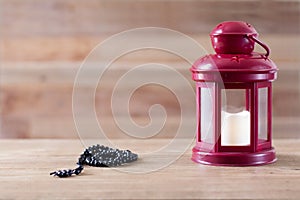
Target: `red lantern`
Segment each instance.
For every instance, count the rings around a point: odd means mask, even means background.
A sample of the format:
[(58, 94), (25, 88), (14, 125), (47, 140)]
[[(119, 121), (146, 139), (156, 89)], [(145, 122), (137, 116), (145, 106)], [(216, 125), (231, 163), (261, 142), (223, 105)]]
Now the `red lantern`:
[[(213, 165), (236, 166), (241, 166), (258, 165), (271, 163), (276, 161), (275, 151), (272, 145), (272, 81), (276, 79), (277, 73), (277, 68), (273, 62), (268, 58), (269, 54), (269, 48), (257, 39), (258, 34), (254, 28), (248, 23), (237, 21), (224, 22), (216, 26), (210, 34), (211, 40), (216, 54), (203, 57), (196, 61), (191, 69), (193, 78), (196, 82), (197, 106), (197, 116), (198, 122), (196, 146), (193, 149), (192, 160), (199, 163)], [(256, 42), (266, 50), (266, 54), (254, 53), (253, 50)]]

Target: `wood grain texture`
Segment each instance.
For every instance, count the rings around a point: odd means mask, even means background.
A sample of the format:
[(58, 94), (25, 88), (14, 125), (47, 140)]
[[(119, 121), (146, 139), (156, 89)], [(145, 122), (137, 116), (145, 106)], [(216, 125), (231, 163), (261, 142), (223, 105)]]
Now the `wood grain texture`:
[[(77, 134), (72, 113), (72, 100), (73, 84), (80, 62), (52, 62), (48, 63), (40, 62), (30, 62), (22, 63), (4, 63), (1, 73), (0, 99), (1, 109), (1, 137), (34, 138), (76, 138)], [(299, 104), (300, 100), (299, 89), (300, 84), (299, 71), (295, 68), (284, 68), (286, 62), (278, 62), (282, 67), (279, 72), (279, 78), (274, 82), (273, 97), (274, 136), (280, 138), (299, 138), (299, 129), (300, 109)], [(168, 90), (164, 88), (153, 85), (151, 86), (143, 87), (135, 92), (130, 101), (130, 112), (133, 119), (142, 125), (146, 125), (149, 121), (148, 114), (148, 109), (155, 104), (161, 104), (166, 110), (168, 115), (168, 119), (165, 127), (158, 137), (173, 137), (178, 127), (180, 119), (180, 106), (175, 96)], [(121, 76), (134, 66), (145, 63), (148, 59), (132, 62), (125, 61), (116, 62), (99, 83), (95, 98), (95, 110), (100, 121), (108, 137), (117, 138), (125, 138), (128, 136), (120, 131), (113, 120), (111, 108), (111, 98), (113, 89), (116, 83)], [(190, 77), (189, 64), (184, 62), (172, 62), (162, 59), (163, 63), (179, 71), (190, 83), (193, 88), (194, 83)], [(89, 104), (84, 97), (89, 94), (93, 86), (88, 84), (81, 87), (79, 92), (82, 97), (80, 105), (80, 110), (85, 114)], [(152, 71), (153, 75), (163, 76), (167, 80), (174, 86), (178, 88), (185, 88), (181, 85), (178, 85), (176, 81), (170, 77), (166, 71)], [(132, 88), (132, 83), (123, 83), (121, 92), (119, 98), (125, 98), (121, 101), (126, 102), (125, 95), (130, 88)], [(194, 99), (185, 99), (181, 104), (188, 107), (190, 110), (194, 110), (195, 106)], [(89, 122), (89, 118), (83, 114), (82, 117), (88, 132), (92, 132)], [(120, 117), (124, 116), (124, 112), (119, 110), (116, 114)], [(98, 69), (93, 67), (89, 73), (94, 74)], [(195, 120), (194, 116), (190, 120)]]
[[(107, 39), (112, 35), (105, 36), (101, 35), (97, 36), (57, 36), (49, 37), (51, 36), (28, 37), (10, 37), (1, 39), (0, 41), (2, 45), (1, 54), (3, 61), (29, 61), (33, 62), (40, 61), (78, 61), (82, 62), (94, 47), (106, 39)], [(262, 34), (259, 38), (271, 48), (271, 58), (276, 62), (299, 62), (300, 58), (300, 38), (298, 34), (288, 34), (284, 35), (278, 34)], [(169, 53), (165, 53), (157, 51), (142, 50), (125, 56), (121, 59), (124, 61), (135, 61), (155, 59), (157, 60), (182, 61), (182, 59)], [(210, 29), (208, 29), (205, 34), (188, 34), (191, 38), (196, 40), (208, 53), (213, 53), (213, 50), (211, 46), (209, 35)], [(105, 55), (97, 54), (97, 61), (105, 60), (114, 53), (115, 49), (111, 48), (106, 50)], [(176, 41), (176, 45), (180, 46), (181, 43), (184, 46), (185, 39), (180, 41), (177, 37), (171, 38), (165, 38), (159, 35), (156, 39), (162, 41), (167, 40), (172, 41)], [(129, 39), (131, 43), (137, 41), (148, 38), (146, 36), (136, 35)], [(190, 49), (186, 49), (187, 55), (192, 54), (195, 52), (190, 52)], [(257, 48), (257, 51), (264, 52), (261, 48)], [(124, 46), (129, 45), (131, 44), (129, 43)]]
[[(300, 198), (300, 192), (299, 188), (300, 182), (300, 140), (282, 140), (273, 141), (277, 152), (278, 161), (274, 164), (255, 167), (215, 167), (196, 164), (191, 161), (191, 147), (177, 160), (170, 165), (160, 170), (145, 174), (131, 174), (108, 168), (102, 168), (86, 167), (83, 173), (79, 176), (66, 179), (52, 178), (48, 173), (57, 169), (74, 167), (77, 158), (84, 148), (79, 140), (0, 140), (0, 156), (1, 162), (0, 169), (1, 195), (0, 199), (282, 199), (295, 200)], [(158, 149), (170, 141), (165, 139), (149, 139), (147, 140), (111, 140), (112, 144), (122, 148), (128, 148), (140, 154), (140, 159), (132, 165), (138, 166), (146, 162), (157, 162), (169, 155), (161, 153), (155, 161), (144, 158), (141, 152), (150, 152)]]
[[(300, 100), (300, 73), (299, 69), (300, 61), (300, 1), (250, 0), (240, 1), (228, 0), (224, 1), (196, 0), (163, 0), (153, 1), (91, 0), (87, 1), (73, 0), (52, 0), (48, 1), (30, 0), (0, 0), (0, 137), (9, 138), (76, 138), (77, 134), (72, 115), (72, 89), (76, 73), (84, 59), (95, 46), (112, 35), (131, 28), (154, 26), (169, 28), (183, 32), (200, 43), (209, 53), (213, 52), (208, 34), (215, 25), (224, 20), (244, 20), (254, 25), (260, 34), (260, 39), (269, 45), (272, 51), (271, 56), (280, 69), (278, 79), (274, 83), (274, 135), (278, 138), (299, 138)], [(131, 53), (120, 58), (113, 64), (110, 71), (99, 85), (96, 93), (95, 102), (96, 112), (103, 125), (111, 138), (126, 138), (112, 120), (112, 114), (110, 108), (110, 99), (113, 87), (120, 76), (137, 65), (152, 62), (165, 64), (179, 71), (190, 83), (194, 87), (188, 69), (190, 65), (177, 56), (153, 50), (144, 50)], [(172, 137), (178, 125), (179, 107), (175, 97), (168, 91), (158, 87), (144, 87), (137, 92), (132, 100), (130, 109), (133, 119), (144, 126), (149, 121), (148, 110), (151, 105), (158, 103), (165, 107), (170, 118), (163, 132), (158, 137)], [(94, 61), (103, 62), (116, 50), (112, 48), (104, 55), (100, 54)], [(91, 86), (87, 84), (79, 90), (82, 96), (86, 95)], [(182, 46), (183, 42), (175, 38), (163, 38), (162, 41), (168, 40)], [(170, 79), (173, 84), (178, 83), (162, 71), (156, 72), (156, 74)], [(187, 99), (183, 104), (193, 108), (195, 103)], [(86, 130), (92, 131), (89, 127), (89, 118), (82, 116), (86, 124)], [(85, 111), (87, 102), (82, 98), (81, 110)], [(129, 84), (123, 84), (123, 95), (130, 88)], [(94, 74), (98, 68), (93, 68), (89, 73)], [(138, 40), (143, 37), (137, 35), (134, 39)], [(257, 48), (262, 53), (263, 49)]]
[(156, 26), (169, 28), (181, 31), (185, 33), (202, 33), (212, 29), (217, 24), (222, 21), (229, 20), (243, 20), (255, 24), (260, 33), (300, 33), (299, 25), (300, 21), (299, 1), (284, 1), (266, 0), (262, 1), (258, 0), (240, 1), (229, 0), (223, 1), (197, 0), (181, 1), (183, 0), (138, 1), (132, 0), (128, 1), (116, 0), (112, 1), (108, 0), (89, 0), (88, 2), (77, 0), (53, 0), (49, 1), (29, 0), (2, 0), (1, 3), (1, 31), (4, 36), (26, 36), (49, 35), (80, 35), (87, 34), (98, 35), (104, 33), (111, 34), (131, 28), (150, 26)]

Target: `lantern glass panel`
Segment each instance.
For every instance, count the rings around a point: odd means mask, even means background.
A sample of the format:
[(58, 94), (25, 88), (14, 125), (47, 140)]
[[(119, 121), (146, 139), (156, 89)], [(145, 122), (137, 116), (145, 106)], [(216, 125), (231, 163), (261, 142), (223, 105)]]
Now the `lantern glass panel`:
[(250, 112), (248, 111), (249, 105), (247, 105), (250, 101), (246, 98), (249, 98), (249, 89), (223, 89), (222, 94), (221, 125), (221, 146), (250, 146), (250, 127), (251, 121)]
[(268, 88), (266, 87), (264, 88), (259, 88), (258, 91), (258, 103), (259, 101), (258, 108), (258, 135), (259, 141), (263, 141), (261, 142), (268, 140)]
[(203, 142), (207, 143), (214, 144), (214, 98), (215, 84), (213, 83), (205, 83), (205, 87), (201, 87), (199, 92), (200, 94), (200, 102), (200, 121), (201, 119), (200, 125), (201, 129), (200, 134), (201, 132), (201, 138), (199, 139)]

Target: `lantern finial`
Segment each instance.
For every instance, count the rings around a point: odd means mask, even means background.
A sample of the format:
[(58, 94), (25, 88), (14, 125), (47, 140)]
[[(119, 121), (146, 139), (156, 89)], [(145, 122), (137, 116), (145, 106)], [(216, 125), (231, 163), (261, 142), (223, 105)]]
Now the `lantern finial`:
[(240, 21), (227, 21), (221, 23), (214, 28), (210, 34), (212, 44), (215, 51), (219, 54), (251, 54), (254, 49), (255, 42), (262, 46), (267, 51), (266, 58), (269, 54), (269, 48), (264, 44), (257, 39), (258, 34), (254, 27), (248, 23)]

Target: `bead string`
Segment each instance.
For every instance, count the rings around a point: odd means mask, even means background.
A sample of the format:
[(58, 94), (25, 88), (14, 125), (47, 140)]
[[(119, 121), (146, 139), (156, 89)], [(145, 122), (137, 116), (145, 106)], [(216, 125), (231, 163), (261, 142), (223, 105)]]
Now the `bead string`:
[(84, 167), (84, 165), (87, 165), (97, 167), (116, 167), (124, 164), (133, 162), (137, 160), (138, 159), (138, 155), (128, 150), (123, 150), (115, 149), (101, 145), (97, 144), (89, 147), (81, 154), (79, 158), (77, 163), (78, 167), (74, 169), (70, 169), (58, 170), (50, 173), (50, 175), (56, 176), (61, 178), (73, 176), (71, 175), (78, 175), (83, 171)]

